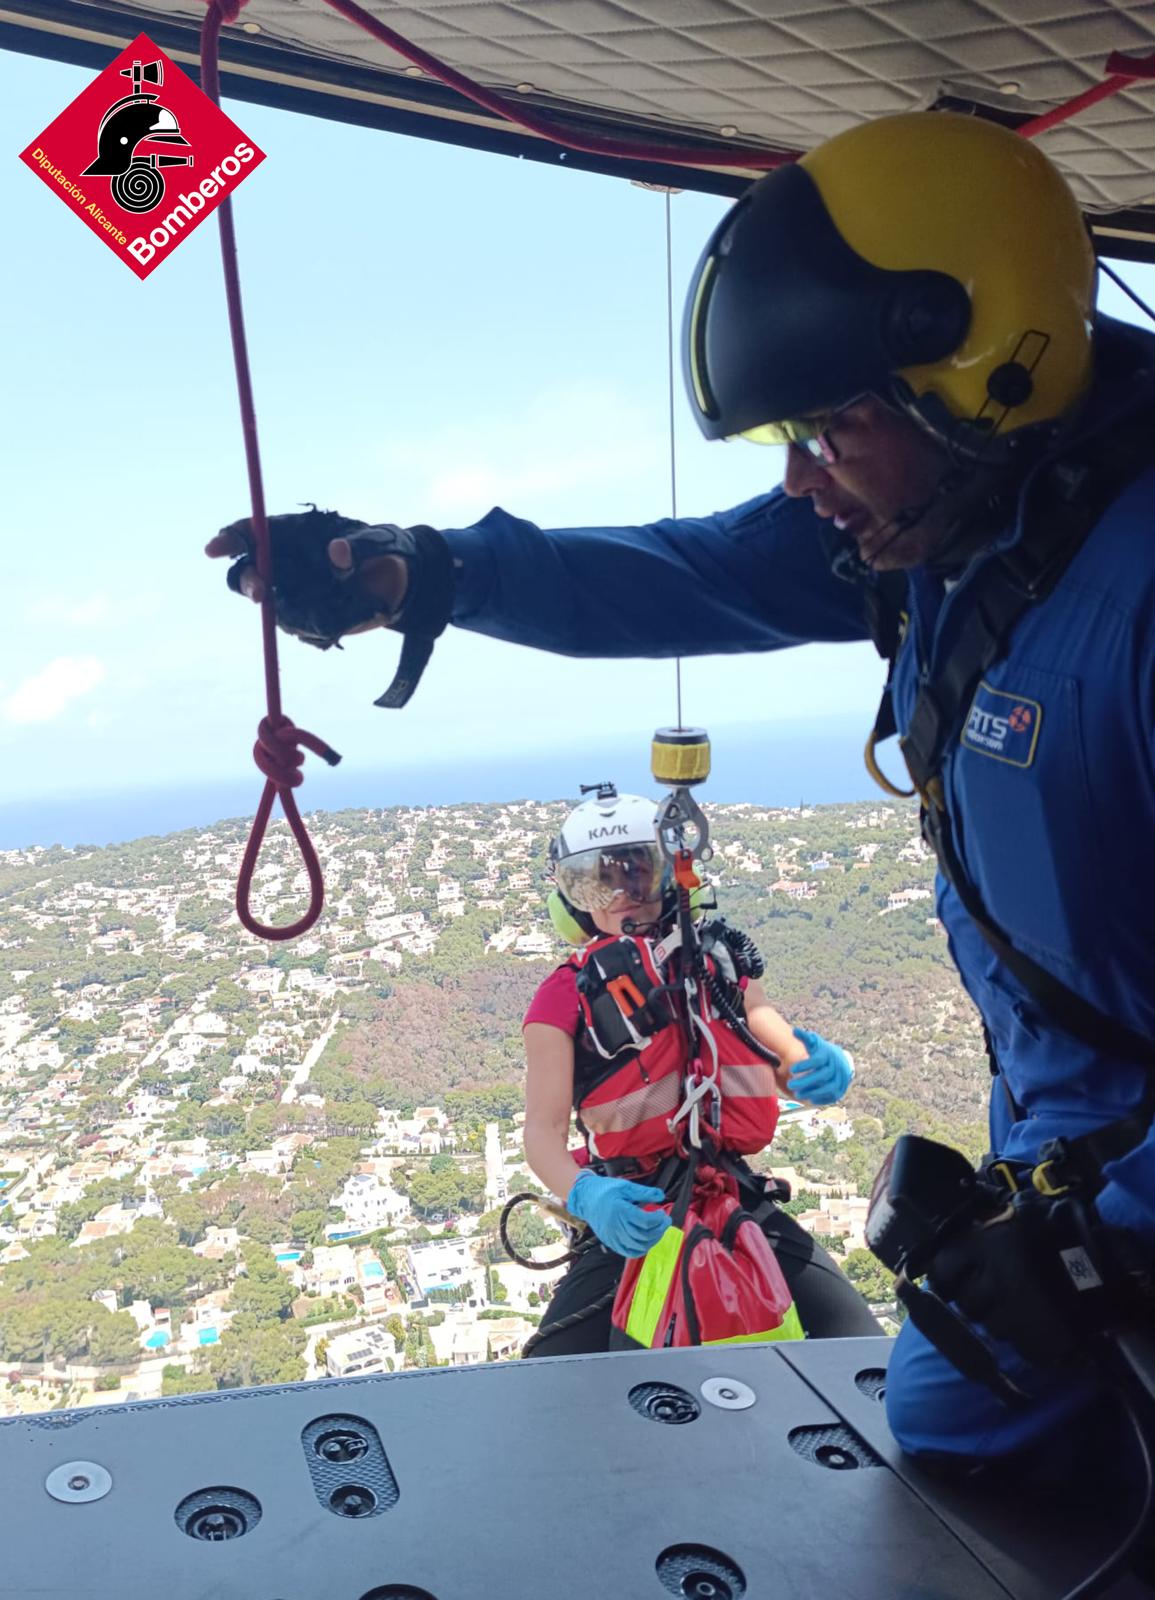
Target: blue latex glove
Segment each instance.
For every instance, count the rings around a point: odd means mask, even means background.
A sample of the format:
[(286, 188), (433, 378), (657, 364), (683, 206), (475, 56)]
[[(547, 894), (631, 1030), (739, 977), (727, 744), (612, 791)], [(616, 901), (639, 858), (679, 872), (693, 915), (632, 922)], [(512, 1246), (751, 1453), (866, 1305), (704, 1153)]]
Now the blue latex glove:
[(670, 1215), (665, 1212), (647, 1212), (640, 1208), (647, 1203), (661, 1203), (667, 1198), (660, 1188), (640, 1185), (625, 1179), (606, 1177), (587, 1170), (582, 1172), (573, 1184), (566, 1202), (569, 1212), (587, 1223), (601, 1243), (614, 1252), (625, 1257), (642, 1257), (659, 1240), (670, 1225)]
[(796, 1027), (793, 1031), (796, 1038), (806, 1046), (808, 1053), (807, 1058), (795, 1064), (788, 1079), (788, 1088), (800, 1098), (816, 1105), (829, 1105), (837, 1102), (844, 1096), (854, 1077), (854, 1068), (850, 1057), (844, 1050), (811, 1031)]

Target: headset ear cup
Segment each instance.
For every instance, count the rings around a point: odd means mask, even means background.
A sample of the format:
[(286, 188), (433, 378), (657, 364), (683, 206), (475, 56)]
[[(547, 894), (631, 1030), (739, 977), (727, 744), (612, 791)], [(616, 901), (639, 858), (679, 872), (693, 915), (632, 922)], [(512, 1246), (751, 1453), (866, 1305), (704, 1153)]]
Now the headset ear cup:
[(964, 341), (971, 319), (970, 297), (962, 284), (947, 274), (929, 271), (912, 271), (902, 274), (902, 281), (888, 298), (883, 311), (883, 341), (895, 369), (936, 361), (948, 355)]
[(551, 923), (559, 936), (568, 943), (577, 946), (587, 943), (594, 930), (587, 930), (579, 919), (584, 915), (570, 906), (558, 889), (554, 888), (549, 893), (546, 904)]

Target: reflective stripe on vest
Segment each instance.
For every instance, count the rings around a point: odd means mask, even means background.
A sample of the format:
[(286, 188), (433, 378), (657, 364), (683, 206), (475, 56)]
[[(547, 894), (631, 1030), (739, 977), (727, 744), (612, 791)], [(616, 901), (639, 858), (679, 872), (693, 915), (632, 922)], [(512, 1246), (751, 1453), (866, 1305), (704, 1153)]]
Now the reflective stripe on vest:
[(795, 1305), (792, 1301), (778, 1327), (768, 1331), (734, 1335), (720, 1339), (703, 1341), (703, 1346), (737, 1344), (759, 1342), (801, 1340), (806, 1337)]
[[(667, 1125), (681, 1101), (682, 1053), (680, 1035), (670, 1041), (678, 1046), (668, 1064), (649, 1082), (642, 1080), (636, 1056), (580, 1102), (582, 1124), (594, 1136), (635, 1134), (644, 1129), (641, 1138), (629, 1141), (631, 1153), (646, 1155), (675, 1146)], [(599, 1152), (604, 1155), (609, 1153), (607, 1148)]]
[(650, 1347), (675, 1273), (677, 1269), (685, 1236), (683, 1231), (672, 1224), (646, 1255), (634, 1289), (625, 1331), (629, 1337), (644, 1347)]

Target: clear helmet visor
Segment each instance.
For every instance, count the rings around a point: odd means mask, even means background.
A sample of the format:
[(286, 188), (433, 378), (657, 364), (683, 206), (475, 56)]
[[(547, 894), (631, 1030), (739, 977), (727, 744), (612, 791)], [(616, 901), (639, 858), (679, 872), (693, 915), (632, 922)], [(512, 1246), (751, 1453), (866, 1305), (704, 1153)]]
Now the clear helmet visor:
[(640, 905), (660, 900), (663, 889), (666, 864), (658, 844), (639, 843), (588, 850), (566, 857), (555, 865), (555, 880), (560, 891), (573, 906), (588, 913), (602, 912), (631, 905)]

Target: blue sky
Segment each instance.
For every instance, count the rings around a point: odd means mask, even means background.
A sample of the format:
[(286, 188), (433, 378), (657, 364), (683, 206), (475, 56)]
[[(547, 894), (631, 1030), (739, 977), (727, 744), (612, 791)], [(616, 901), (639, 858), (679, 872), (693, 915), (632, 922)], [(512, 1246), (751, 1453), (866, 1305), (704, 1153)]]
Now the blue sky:
[[(268, 156), (234, 204), (268, 503), (274, 512), (311, 500), (369, 520), (464, 525), (497, 503), (546, 525), (645, 521), (668, 513), (664, 199), (617, 179), (567, 172), (229, 102), (227, 110)], [(257, 610), (237, 602), (200, 552), (208, 535), (249, 510), (215, 222), (205, 222), (142, 284), (36, 177), (8, 168), (8, 324), (5, 331), (6, 599), (0, 670), (4, 803), (215, 780), (258, 781), (248, 753), (263, 701)], [(575, 785), (564, 747), (635, 734), (643, 747), (655, 725), (674, 720), (672, 663), (573, 663), (454, 632), (446, 636), (410, 710), (385, 714), (370, 703), (391, 677), (398, 644), (379, 633), (327, 654), (282, 641), (284, 707), (346, 755), (340, 782), (385, 768), (377, 803), (389, 804), (387, 773), (442, 759), (558, 752), (556, 794)], [(692, 660), (684, 670), (686, 720), (708, 723), (718, 746), (728, 724), (873, 714), (880, 671), (871, 649), (820, 646), (776, 656)], [(780, 453), (751, 446), (707, 446), (698, 436), (677, 392), (679, 508), (695, 514), (740, 501), (778, 481)], [(0, 115), (11, 160), (91, 79), (91, 72), (0, 52)], [(676, 308), (700, 246), (725, 202), (687, 194), (673, 199)], [(311, 758), (304, 803), (324, 807), (340, 780)], [(1124, 269), (1150, 296), (1155, 271)]]

